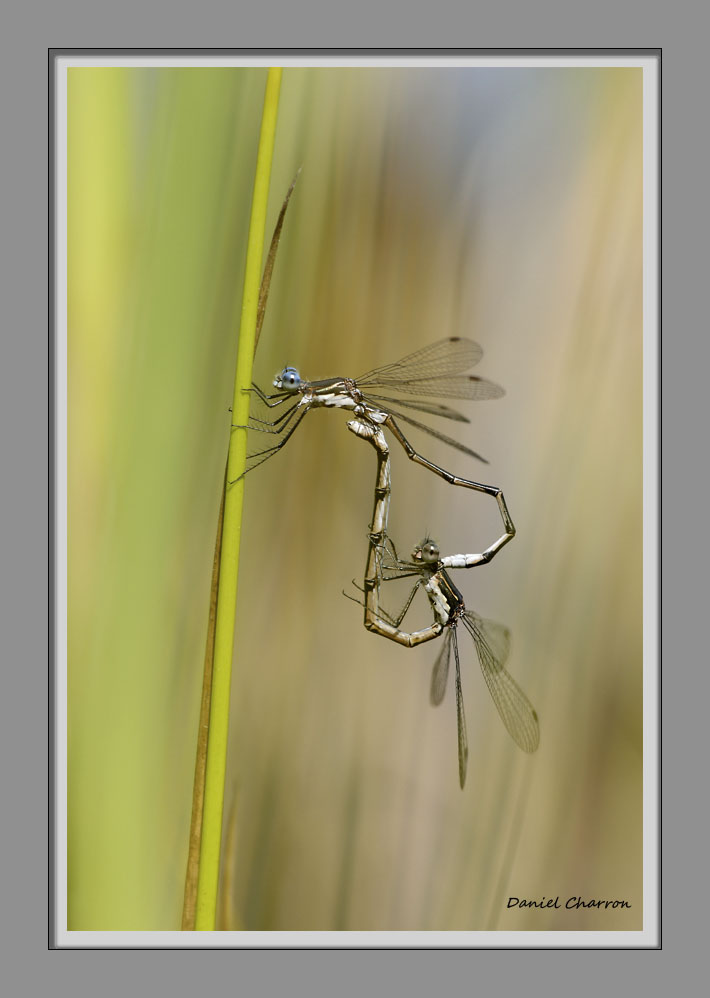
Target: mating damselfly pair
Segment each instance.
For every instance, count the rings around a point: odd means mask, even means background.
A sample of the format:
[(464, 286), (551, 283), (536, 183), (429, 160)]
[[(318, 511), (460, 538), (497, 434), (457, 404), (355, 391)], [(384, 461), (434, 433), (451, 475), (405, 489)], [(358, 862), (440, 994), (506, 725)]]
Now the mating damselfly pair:
[[(311, 381), (303, 380), (295, 367), (286, 367), (274, 378), (275, 393), (267, 394), (254, 384), (253, 391), (267, 408), (285, 407), (272, 421), (250, 416), (249, 429), (279, 437), (275, 444), (249, 452), (247, 473), (274, 455), (286, 444), (311, 408), (341, 408), (354, 414), (347, 427), (374, 446), (378, 462), (373, 519), (370, 529), (364, 586), (365, 628), (409, 648), (443, 635), (443, 645), (434, 665), (430, 694), (432, 705), (442, 703), (446, 686), (452, 649), (454, 653), (460, 786), (464, 786), (468, 752), (457, 635), (459, 622), (471, 635), (489, 691), (508, 732), (525, 752), (534, 752), (539, 742), (538, 717), (524, 693), (505, 669), (511, 638), (506, 628), (467, 610), (462, 596), (447, 571), (487, 564), (516, 533), (501, 488), (456, 476), (417, 452), (403, 433), (398, 422), (403, 421), (470, 456), (485, 461), (476, 451), (402, 412), (399, 407), (468, 424), (468, 418), (449, 406), (420, 397), (478, 400), (500, 398), (505, 391), (489, 380), (464, 373), (479, 361), (483, 353), (478, 343), (453, 336), (418, 350), (399, 361), (375, 369), (355, 379), (340, 377)], [(389, 451), (382, 429), (388, 429), (411, 460), (451, 483), (495, 497), (505, 532), (481, 554), (441, 557), (435, 542), (428, 538), (415, 548), (411, 561), (400, 561), (387, 532), (391, 485)], [(407, 577), (417, 579), (402, 611), (394, 616), (381, 604), (382, 583)], [(419, 588), (426, 592), (434, 619), (426, 628), (407, 632), (400, 628)]]
[[(537, 714), (526, 696), (505, 667), (510, 647), (510, 634), (507, 628), (466, 609), (464, 598), (450, 577), (449, 570), (474, 567), (487, 564), (510, 538), (506, 532), (482, 553), (441, 556), (437, 542), (427, 537), (414, 547), (410, 561), (399, 559), (387, 531), (391, 488), (389, 450), (381, 428), (356, 418), (348, 423), (348, 428), (358, 436), (370, 442), (376, 450), (378, 463), (375, 487), (375, 497), (364, 583), (365, 628), (409, 648), (443, 636), (443, 644), (434, 664), (430, 688), (430, 701), (435, 707), (443, 701), (447, 684), (452, 648), (455, 662), (455, 687), (460, 787), (464, 788), (468, 755), (468, 743), (462, 689), (457, 631), (459, 623), (468, 631), (473, 640), (483, 675), (494, 703), (506, 728), (518, 746), (528, 753), (535, 752), (539, 743), (539, 726)], [(401, 610), (395, 616), (383, 607), (381, 593), (382, 583), (407, 578), (416, 579)], [(416, 631), (404, 631), (401, 626), (420, 588), (426, 593), (435, 620), (426, 627)]]

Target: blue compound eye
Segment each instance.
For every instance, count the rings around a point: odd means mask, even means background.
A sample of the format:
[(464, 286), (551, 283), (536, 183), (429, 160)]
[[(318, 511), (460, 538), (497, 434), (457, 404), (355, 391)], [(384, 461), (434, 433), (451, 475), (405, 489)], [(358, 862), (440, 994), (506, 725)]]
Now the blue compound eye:
[(293, 367), (285, 367), (279, 375), (274, 379), (274, 386), (287, 391), (294, 391), (298, 390), (301, 384), (301, 380), (300, 375), (297, 369)]

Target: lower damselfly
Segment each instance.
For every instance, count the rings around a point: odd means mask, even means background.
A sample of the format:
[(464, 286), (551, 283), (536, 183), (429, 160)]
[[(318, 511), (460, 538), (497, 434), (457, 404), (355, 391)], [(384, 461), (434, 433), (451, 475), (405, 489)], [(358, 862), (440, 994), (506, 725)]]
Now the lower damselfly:
[(470, 400), (496, 399), (505, 393), (501, 387), (481, 377), (463, 373), (478, 363), (484, 353), (478, 344), (468, 339), (449, 337), (414, 352), (401, 360), (370, 371), (355, 379), (340, 377), (311, 381), (304, 380), (296, 368), (286, 366), (272, 383), (278, 392), (267, 395), (255, 383), (251, 389), (268, 408), (285, 407), (284, 411), (272, 421), (250, 416), (248, 426), (233, 426), (233, 429), (249, 429), (280, 437), (273, 445), (249, 454), (247, 473), (277, 453), (289, 440), (307, 413), (313, 408), (332, 408), (350, 411), (374, 428), (384, 426), (390, 431), (412, 461), (427, 468), (453, 485), (469, 488), (497, 497), (500, 491), (497, 487), (458, 477), (419, 454), (404, 435), (398, 422), (404, 422), (462, 452), (487, 463), (480, 454), (458, 441), (400, 411), (399, 407), (464, 423), (471, 422), (467, 417), (447, 405), (425, 400), (426, 396)]
[[(472, 637), (483, 675), (494, 703), (507, 730), (518, 746), (526, 752), (533, 753), (539, 745), (539, 726), (537, 714), (524, 693), (504, 667), (510, 652), (510, 633), (506, 627), (466, 609), (464, 598), (450, 577), (448, 569), (469, 568), (488, 563), (510, 538), (507, 531), (482, 553), (441, 556), (438, 546), (431, 538), (426, 538), (415, 547), (410, 561), (400, 560), (387, 532), (391, 487), (388, 446), (381, 430), (359, 419), (347, 423), (352, 432), (371, 443), (376, 450), (378, 462), (372, 523), (369, 534), (368, 556), (364, 582), (365, 625), (367, 629), (407, 647), (412, 647), (443, 635), (443, 645), (433, 667), (429, 700), (434, 706), (442, 703), (447, 683), (452, 647), (454, 654), (460, 786), (464, 786), (467, 766), (468, 746), (461, 680), (457, 628), (460, 623)], [(383, 608), (381, 598), (381, 583), (405, 578), (416, 579), (401, 611), (394, 616)], [(424, 589), (435, 619), (428, 627), (417, 631), (403, 631), (401, 625), (419, 589)]]

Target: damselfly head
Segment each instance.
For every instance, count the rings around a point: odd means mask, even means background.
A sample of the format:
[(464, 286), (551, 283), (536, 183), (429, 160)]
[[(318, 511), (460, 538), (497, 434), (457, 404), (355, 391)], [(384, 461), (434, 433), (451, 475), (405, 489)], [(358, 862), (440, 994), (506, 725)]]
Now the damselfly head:
[(295, 392), (299, 390), (301, 386), (301, 376), (296, 368), (287, 366), (278, 374), (274, 377), (273, 385), (278, 389), (291, 392)]
[(426, 538), (416, 545), (412, 553), (413, 560), (423, 562), (427, 564), (438, 563), (440, 556), (440, 552), (438, 544), (430, 538)]

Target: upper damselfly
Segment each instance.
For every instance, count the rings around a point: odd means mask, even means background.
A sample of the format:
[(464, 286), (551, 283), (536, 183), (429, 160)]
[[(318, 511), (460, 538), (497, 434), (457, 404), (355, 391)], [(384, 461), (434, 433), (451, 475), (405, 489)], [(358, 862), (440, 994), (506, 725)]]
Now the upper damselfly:
[(266, 406), (274, 408), (284, 405), (286, 409), (272, 421), (250, 417), (246, 428), (278, 436), (278, 443), (248, 455), (248, 472), (273, 456), (287, 443), (306, 414), (315, 407), (347, 409), (374, 427), (387, 427), (411, 460), (427, 468), (451, 484), (470, 488), (497, 497), (500, 491), (497, 487), (458, 477), (419, 454), (406, 438), (399, 425), (400, 420), (487, 464), (480, 454), (458, 441), (400, 411), (399, 407), (464, 423), (471, 422), (468, 418), (449, 406), (420, 398), (425, 396), (469, 400), (496, 399), (505, 393), (500, 386), (479, 376), (463, 373), (478, 363), (484, 353), (478, 344), (468, 339), (449, 337), (418, 350), (398, 361), (373, 370), (357, 378), (338, 377), (314, 381), (305, 381), (295, 367), (285, 367), (274, 379), (275, 393), (267, 395), (255, 384), (252, 389)]

